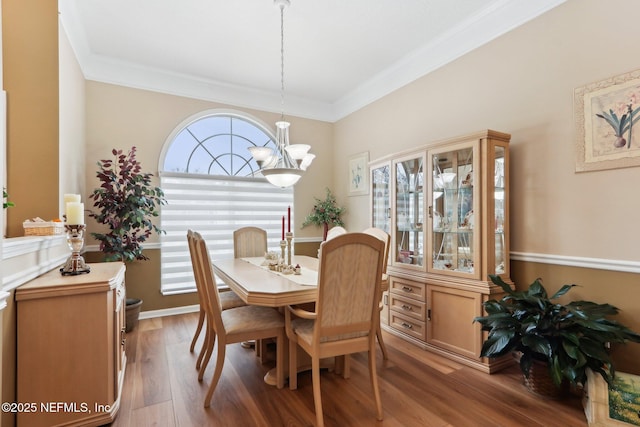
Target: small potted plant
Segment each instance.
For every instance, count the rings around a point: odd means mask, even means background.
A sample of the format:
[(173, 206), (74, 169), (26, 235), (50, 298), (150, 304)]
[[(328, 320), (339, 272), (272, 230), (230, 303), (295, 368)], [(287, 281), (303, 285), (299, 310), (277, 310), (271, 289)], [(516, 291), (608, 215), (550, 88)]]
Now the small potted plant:
[[(115, 159), (99, 160), (97, 175), (101, 186), (95, 189), (90, 197), (94, 202), (95, 211), (90, 211), (89, 216), (95, 219), (97, 223), (108, 226), (108, 232), (102, 233), (94, 232), (90, 234), (100, 242), (100, 249), (105, 255), (105, 261), (117, 261), (130, 262), (136, 260), (147, 260), (148, 258), (143, 252), (142, 244), (154, 233), (160, 234), (164, 232), (153, 223), (153, 218), (159, 216), (159, 206), (166, 203), (162, 189), (151, 185), (152, 174), (142, 172), (141, 164), (136, 158), (136, 147), (134, 146), (126, 153), (121, 150), (112, 149), (112, 153)], [(129, 331), (136, 322), (142, 301), (138, 299), (127, 299), (127, 330)]]
[(13, 202), (9, 201), (9, 196), (7, 192), (6, 193), (6, 188), (3, 187), (3, 209), (4, 209), (15, 206)]
[[(586, 386), (588, 369), (599, 373), (609, 384), (615, 374), (614, 367), (609, 355), (608, 346), (612, 343), (640, 342), (640, 335), (614, 320), (607, 318), (618, 313), (618, 309), (610, 304), (600, 304), (588, 301), (573, 301), (565, 305), (552, 301), (568, 292), (576, 285), (564, 285), (550, 298), (538, 278), (524, 291), (515, 291), (497, 275), (489, 275), (491, 281), (502, 288), (505, 294), (502, 299), (486, 301), (483, 305), (487, 315), (473, 319), (481, 324), (484, 331), (488, 331), (488, 336), (482, 347), (481, 356), (493, 358), (516, 352), (520, 356), (519, 363), (525, 378), (525, 383), (532, 391), (552, 397), (559, 397), (562, 383), (578, 386)], [(532, 372), (536, 366), (542, 366), (542, 372), (547, 374), (551, 388), (534, 383)], [(544, 378), (536, 375), (536, 379)]]
[(344, 226), (344, 224), (340, 217), (345, 211), (345, 208), (337, 206), (336, 200), (334, 196), (328, 188), (326, 188), (326, 196), (325, 200), (321, 200), (315, 197), (316, 202), (311, 213), (306, 217), (302, 225), (303, 228), (311, 224), (318, 225), (323, 227), (323, 241), (326, 240), (328, 230), (330, 224), (334, 226)]

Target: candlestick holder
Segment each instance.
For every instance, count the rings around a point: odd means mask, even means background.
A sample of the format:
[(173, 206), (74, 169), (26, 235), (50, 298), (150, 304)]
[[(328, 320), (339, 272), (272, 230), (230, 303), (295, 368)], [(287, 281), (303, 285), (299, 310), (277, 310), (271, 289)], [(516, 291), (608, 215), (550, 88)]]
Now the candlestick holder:
[(292, 254), (291, 247), (293, 237), (293, 233), (291, 232), (287, 232), (285, 236), (287, 241), (287, 265), (291, 266), (291, 258)]
[(90, 272), (90, 268), (86, 264), (83, 258), (80, 254), (80, 252), (84, 244), (84, 236), (85, 224), (65, 224), (65, 227), (67, 235), (67, 242), (72, 254), (67, 260), (64, 267), (59, 270), (64, 275), (77, 275)]
[(285, 250), (287, 245), (287, 241), (286, 240), (282, 240), (280, 241), (281, 253), (281, 258), (283, 261), (284, 263), (285, 257)]

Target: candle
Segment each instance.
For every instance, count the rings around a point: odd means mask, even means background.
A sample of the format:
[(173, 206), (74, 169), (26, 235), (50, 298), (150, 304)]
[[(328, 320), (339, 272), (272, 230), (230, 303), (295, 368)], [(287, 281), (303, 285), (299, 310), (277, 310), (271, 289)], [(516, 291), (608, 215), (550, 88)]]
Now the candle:
[(64, 204), (66, 208), (66, 204), (70, 202), (75, 202), (79, 203), (81, 200), (81, 196), (78, 194), (64, 194)]
[(288, 232), (291, 232), (291, 209), (289, 205), (288, 210)]
[(66, 220), (67, 224), (72, 225), (79, 225), (84, 224), (84, 204), (79, 202), (68, 202), (66, 205)]
[(282, 236), (281, 240), (284, 240), (285, 238), (285, 218), (283, 215), (282, 220)]

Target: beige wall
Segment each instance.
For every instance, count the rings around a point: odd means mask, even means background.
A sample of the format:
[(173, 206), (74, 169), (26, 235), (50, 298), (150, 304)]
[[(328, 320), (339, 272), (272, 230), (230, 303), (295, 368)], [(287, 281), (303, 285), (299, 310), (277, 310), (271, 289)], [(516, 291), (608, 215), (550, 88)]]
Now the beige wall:
[(22, 223), (24, 219), (39, 216), (46, 219), (58, 217), (58, 163), (59, 153), (58, 142), (59, 130), (58, 69), (58, 25), (57, 2), (33, 0), (14, 1), (2, 0), (3, 60), (3, 82), (7, 95), (7, 188), (16, 206), (6, 212), (8, 220), (7, 235), (11, 237), (23, 235)]
[[(640, 181), (640, 167), (575, 174), (575, 133), (573, 111), (573, 88), (640, 68), (637, 55), (637, 32), (634, 26), (621, 23), (621, 16), (640, 16), (640, 2), (632, 0), (570, 0), (564, 4), (434, 72), (412, 83), (336, 123), (334, 145), (343, 149), (334, 153), (337, 196), (348, 201), (347, 227), (352, 231), (368, 226), (368, 196), (347, 197), (347, 160), (349, 155), (368, 150), (372, 160), (394, 152), (487, 128), (511, 133), (511, 250), (520, 253), (635, 261), (640, 261), (640, 230), (632, 213), (640, 210), (637, 186)], [(614, 301), (622, 311), (621, 317), (636, 331), (640, 331), (640, 283), (638, 274), (579, 268), (541, 266), (537, 264), (513, 263), (513, 275), (521, 288), (540, 275), (554, 289), (567, 282), (575, 282), (583, 286), (573, 294), (600, 302)], [(626, 350), (636, 360), (640, 360), (640, 345), (632, 344)]]
[[(85, 79), (64, 31), (60, 26), (59, 37), (60, 93), (59, 97), (60, 103), (59, 116), (60, 120), (59, 127), (60, 136), (59, 141), (59, 196), (67, 193), (80, 194), (85, 194), (85, 178), (86, 174), (85, 155)], [(63, 197), (58, 197), (59, 206), (58, 211), (61, 216), (64, 212)], [(87, 204), (86, 198), (82, 201)]]

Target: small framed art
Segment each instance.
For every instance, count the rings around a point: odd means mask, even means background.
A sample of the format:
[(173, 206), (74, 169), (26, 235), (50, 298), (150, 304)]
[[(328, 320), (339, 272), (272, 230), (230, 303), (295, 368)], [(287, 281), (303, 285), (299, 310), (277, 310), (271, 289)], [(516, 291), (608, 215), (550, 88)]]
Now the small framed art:
[(349, 159), (348, 165), (349, 189), (349, 196), (365, 195), (368, 194), (369, 188), (369, 175), (368, 170), (369, 152), (364, 152), (351, 156)]

